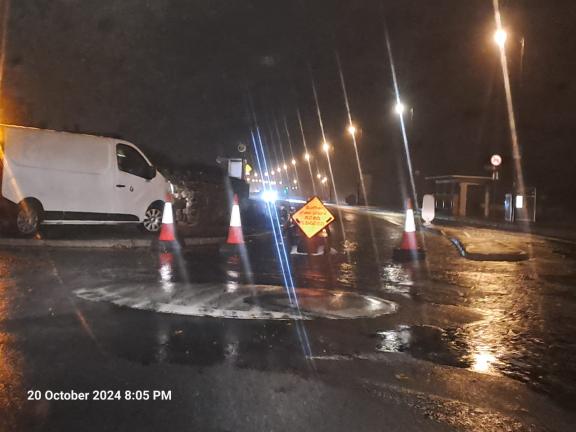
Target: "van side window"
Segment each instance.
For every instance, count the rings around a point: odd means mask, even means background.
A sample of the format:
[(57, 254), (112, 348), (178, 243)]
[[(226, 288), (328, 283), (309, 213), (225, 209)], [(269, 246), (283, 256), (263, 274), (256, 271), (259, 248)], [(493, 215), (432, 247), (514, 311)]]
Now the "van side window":
[(147, 170), (149, 166), (148, 164), (138, 151), (131, 147), (124, 144), (117, 144), (116, 148), (116, 152), (118, 167), (119, 170), (141, 177), (146, 178)]

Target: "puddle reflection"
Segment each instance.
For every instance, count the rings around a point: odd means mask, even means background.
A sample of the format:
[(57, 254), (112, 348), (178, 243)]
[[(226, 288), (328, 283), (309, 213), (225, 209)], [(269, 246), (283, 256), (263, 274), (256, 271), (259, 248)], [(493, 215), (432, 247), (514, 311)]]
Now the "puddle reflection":
[(174, 292), (174, 277), (173, 264), (174, 258), (172, 253), (162, 253), (159, 257), (159, 275), (161, 287), (163, 291), (170, 294)]
[[(524, 339), (516, 340), (513, 335), (537, 330), (533, 327), (535, 319), (539, 319), (541, 305), (538, 296), (528, 284), (522, 283), (522, 275), (517, 275), (518, 264), (502, 263), (498, 271), (488, 272), (459, 272), (459, 277), (463, 284), (473, 287), (483, 295), (471, 296), (470, 305), (479, 309), (484, 313), (484, 319), (465, 326), (462, 333), (470, 348), (471, 370), (483, 373), (504, 373), (529, 383), (533, 382), (530, 377), (543, 366), (534, 361), (538, 350), (532, 348), (531, 340), (535, 335), (526, 334)], [(520, 362), (525, 364), (521, 371), (515, 366)]]
[(471, 365), (470, 369), (476, 372), (483, 373), (489, 373), (494, 372), (494, 364), (497, 360), (495, 356), (489, 352), (482, 349), (476, 353), (472, 356), (473, 361)]
[(100, 341), (109, 351), (125, 359), (145, 365), (166, 363), (204, 367), (220, 364), (243, 368), (247, 367), (262, 370), (272, 369), (299, 368), (306, 364), (306, 358), (300, 354), (303, 347), (292, 322), (270, 322), (263, 326), (258, 322), (228, 320), (224, 322), (208, 319), (179, 319), (172, 317), (160, 317), (147, 321), (124, 319), (115, 332), (109, 332), (105, 323), (93, 322)]
[(413, 285), (414, 281), (414, 274), (412, 268), (408, 266), (400, 264), (392, 263), (388, 263), (383, 265), (381, 269), (380, 278), (381, 281), (396, 284)]
[(23, 404), (22, 395), (26, 393), (22, 387), (22, 359), (19, 353), (11, 348), (11, 345), (14, 341), (10, 334), (0, 331), (0, 414), (0, 430), (16, 430), (11, 425), (15, 424)]
[(381, 352), (399, 352), (406, 353), (416, 358), (431, 361), (440, 364), (461, 367), (468, 367), (471, 365), (467, 359), (467, 352), (468, 348), (466, 342), (458, 338), (455, 331), (451, 330), (445, 330), (438, 327), (425, 325), (419, 326), (413, 326), (401, 325), (392, 330), (381, 331), (376, 333), (377, 341), (376, 349)]

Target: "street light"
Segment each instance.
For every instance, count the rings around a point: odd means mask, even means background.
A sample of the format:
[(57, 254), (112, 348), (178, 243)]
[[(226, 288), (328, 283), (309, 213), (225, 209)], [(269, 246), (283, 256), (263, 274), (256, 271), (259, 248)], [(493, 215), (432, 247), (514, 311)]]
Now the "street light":
[(405, 106), (403, 103), (399, 102), (397, 102), (394, 109), (395, 109), (395, 111), (398, 115), (402, 115), (403, 114), (405, 110)]
[(285, 163), (283, 166), (283, 167), (286, 172), (288, 168), (288, 167)]
[(319, 173), (317, 173), (317, 177), (316, 175), (317, 179), (321, 179), (322, 177), (323, 176)]
[(296, 179), (293, 179), (293, 183), (296, 184), (298, 183)]
[(293, 158), (291, 162), (292, 164), (293, 165), (295, 166), (296, 164), (296, 160), (294, 159)]
[(306, 152), (304, 155), (304, 159), (307, 161), (311, 160), (310, 159), (310, 154)]
[(502, 29), (498, 29), (494, 34), (494, 40), (497, 45), (501, 48), (503, 48), (506, 42), (507, 38), (507, 33), (506, 31)]
[(347, 130), (350, 135), (355, 136), (357, 130), (355, 126), (351, 124), (351, 125), (348, 126)]
[(322, 146), (322, 150), (326, 153), (328, 153), (330, 149), (330, 145), (326, 142), (324, 142)]

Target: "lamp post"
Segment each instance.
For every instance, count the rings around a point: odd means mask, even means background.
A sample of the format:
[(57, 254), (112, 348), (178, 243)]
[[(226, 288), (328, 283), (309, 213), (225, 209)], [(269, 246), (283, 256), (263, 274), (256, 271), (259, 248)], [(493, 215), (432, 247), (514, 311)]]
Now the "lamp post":
[[(524, 178), (522, 168), (522, 157), (519, 142), (516, 124), (516, 113), (514, 109), (514, 101), (512, 93), (508, 63), (505, 46), (508, 35), (502, 24), (502, 17), (500, 11), (498, 0), (494, 0), (494, 13), (496, 28), (494, 35), (494, 40), (499, 48), (499, 54), (502, 71), (504, 90), (506, 99), (507, 113), (511, 139), (512, 155), (512, 159), (514, 163), (514, 179), (520, 194), (524, 195), (525, 189)], [(522, 40), (521, 55), (523, 55), (524, 45)]]

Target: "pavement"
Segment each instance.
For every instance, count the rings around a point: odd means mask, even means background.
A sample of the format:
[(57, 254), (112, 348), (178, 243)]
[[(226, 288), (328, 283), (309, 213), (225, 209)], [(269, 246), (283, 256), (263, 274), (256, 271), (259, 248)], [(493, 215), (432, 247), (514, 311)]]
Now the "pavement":
[(484, 261), (522, 261), (530, 258), (527, 246), (520, 243), (514, 239), (510, 240), (511, 235), (495, 230), (472, 228), (473, 227), (449, 228), (440, 228), (431, 227), (427, 229), (437, 230), (442, 235), (448, 238), (455, 246), (463, 257), (471, 260)]
[(438, 225), (454, 227), (464, 227), (483, 228), (503, 231), (524, 233), (536, 235), (553, 239), (572, 242), (576, 241), (576, 224), (571, 221), (559, 221), (556, 223), (536, 221), (538, 222), (521, 222), (523, 221), (510, 222), (487, 219), (467, 218), (455, 217), (440, 215), (435, 218), (434, 223)]
[[(150, 249), (0, 248), (0, 431), (132, 430), (275, 431), (315, 430), (322, 431), (571, 431), (576, 421), (573, 404), (576, 399), (576, 295), (576, 245), (519, 233), (507, 233), (504, 243), (530, 251), (529, 261), (475, 261), (462, 257), (446, 237), (423, 231), (420, 239), (428, 252), (425, 262), (395, 263), (391, 253), (402, 237), (402, 217), (392, 214), (367, 214), (342, 208), (343, 235), (334, 224), (334, 254), (324, 256), (291, 255), (282, 268), (271, 236), (255, 238), (236, 254), (223, 254), (213, 244), (166, 254)], [(50, 399), (51, 392), (89, 392), (88, 401), (59, 401)], [(94, 399), (100, 390), (109, 390), (106, 402)], [(153, 390), (170, 392), (170, 398), (153, 397)], [(245, 317), (233, 317), (233, 312), (247, 312)]]
[[(421, 225), (421, 231), (440, 235), (446, 237), (456, 248), (461, 255), (467, 259), (479, 261), (522, 261), (530, 258), (527, 244), (518, 240), (517, 231), (502, 230), (497, 227), (481, 226), (477, 224), (468, 225), (466, 220), (451, 220), (446, 224), (446, 220), (440, 219), (429, 225)], [(342, 210), (369, 215), (377, 219), (382, 219), (401, 228), (404, 223), (404, 213), (372, 208), (353, 207), (349, 209), (343, 206), (337, 206)]]
[[(42, 227), (41, 233), (34, 238), (23, 238), (15, 237), (5, 232), (0, 237), (0, 246), (23, 247), (77, 248), (118, 248), (122, 249), (139, 248), (150, 248), (157, 245), (157, 235), (142, 232), (132, 225), (108, 225), (93, 226), (54, 225)], [(193, 227), (178, 223), (176, 231), (181, 245), (191, 247), (198, 246), (223, 244), (226, 240), (226, 227)], [(248, 239), (255, 238), (268, 232), (264, 229), (248, 228), (244, 230)]]

